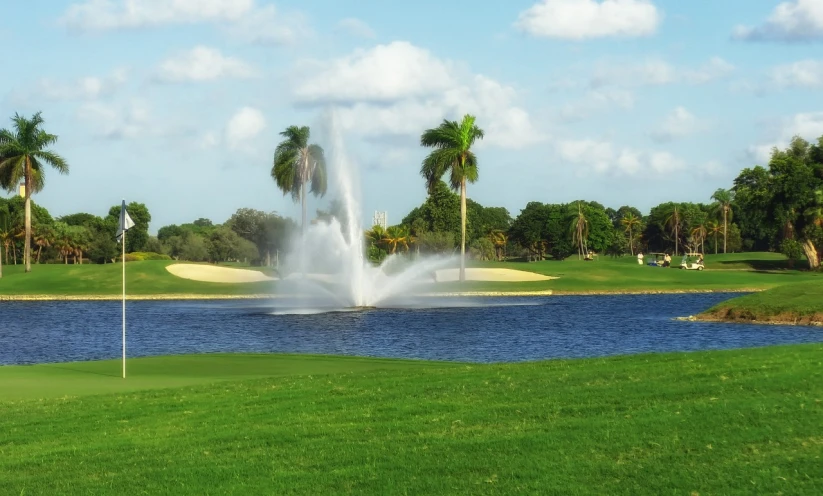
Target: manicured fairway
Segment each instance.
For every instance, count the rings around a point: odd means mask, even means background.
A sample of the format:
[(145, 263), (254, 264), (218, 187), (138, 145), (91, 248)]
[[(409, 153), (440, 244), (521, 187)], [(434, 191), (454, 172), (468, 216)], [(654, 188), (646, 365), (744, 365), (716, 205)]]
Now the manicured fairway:
[[(584, 262), (572, 258), (563, 262), (549, 261), (531, 263), (521, 262), (471, 262), (472, 266), (523, 270), (558, 277), (554, 280), (538, 282), (485, 282), (441, 283), (429, 289), (435, 292), (507, 292), (552, 290), (557, 294), (572, 292), (635, 292), (713, 290), (760, 290), (803, 281), (823, 281), (821, 274), (790, 269), (784, 256), (772, 253), (744, 253), (724, 255), (707, 255), (705, 271), (687, 271), (676, 268), (656, 268), (638, 265), (633, 257), (612, 258), (603, 256), (594, 262)], [(106, 295), (115, 296), (121, 293), (121, 266), (110, 265), (34, 265), (32, 273), (24, 274), (21, 266), (4, 267), (4, 276), (0, 281), (0, 295), (48, 295), (65, 296)], [(235, 295), (272, 294), (275, 290), (277, 282), (230, 284), (196, 282), (171, 275), (165, 268), (171, 261), (143, 261), (127, 263), (127, 281), (129, 295)], [(675, 258), (675, 266), (680, 260)]]
[[(351, 370), (352, 359), (319, 358), (326, 373), (306, 375), (311, 366), (293, 369), (297, 375), (281, 375), (276, 365), (283, 357), (231, 357), (222, 372), (218, 361), (185, 374), (183, 360), (165, 373), (182, 381), (197, 382), (199, 374), (225, 380), (240, 358), (238, 378), (274, 372), (278, 376), (147, 390), (62, 398), (47, 381), (28, 384), (28, 396), (48, 398), (0, 402), (0, 494), (627, 494), (823, 494), (823, 344), (756, 349), (498, 365), (461, 365), (385, 362), (375, 370)], [(2, 369), (0, 392), (22, 374)], [(103, 379), (83, 392), (108, 392)], [(334, 373), (338, 359), (351, 373)], [(157, 375), (155, 385), (175, 386)]]
[(127, 380), (122, 380), (122, 361), (116, 360), (44, 364), (25, 366), (0, 366), (0, 401), (56, 398), (70, 396), (81, 396), (108, 393), (124, 393), (148, 389), (169, 388), (226, 381), (235, 381), (252, 378), (328, 374), (360, 373), (375, 370), (401, 370), (431, 367), (433, 363), (443, 367), (452, 366), (449, 363), (357, 357), (334, 357), (317, 355), (263, 354), (206, 354), (133, 358), (127, 360)]
[[(4, 266), (3, 277), (0, 281), (0, 295), (117, 295), (122, 293), (122, 264), (91, 265), (47, 265), (33, 265), (31, 273), (24, 273), (21, 266)], [(173, 276), (164, 268), (175, 261), (139, 261), (127, 263), (127, 290), (130, 295), (177, 294), (199, 294), (203, 295), (226, 294), (264, 294), (273, 292), (273, 285), (269, 282), (233, 284), (208, 283), (189, 280)]]

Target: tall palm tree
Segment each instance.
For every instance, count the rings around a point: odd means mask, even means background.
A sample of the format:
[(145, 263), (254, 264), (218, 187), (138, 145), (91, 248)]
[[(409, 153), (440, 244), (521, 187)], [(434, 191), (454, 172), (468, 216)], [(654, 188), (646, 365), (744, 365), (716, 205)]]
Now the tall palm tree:
[(0, 129), (0, 186), (9, 191), (14, 191), (22, 179), (25, 189), (25, 235), (24, 250), (25, 272), (31, 272), (31, 195), (42, 190), (45, 184), (45, 166), (49, 165), (62, 174), (67, 174), (69, 170), (67, 162), (59, 155), (47, 148), (57, 142), (58, 136), (45, 132), (41, 127), (44, 121), (38, 111), (30, 120), (16, 113), (12, 120), (14, 130)]
[(634, 256), (633, 247), (634, 243), (633, 230), (639, 228), (641, 223), (640, 219), (631, 212), (627, 212), (624, 216), (620, 221), (628, 235), (631, 255)]
[(707, 231), (707, 235), (710, 234), (714, 236), (714, 244), (715, 254), (719, 253), (718, 252), (718, 235), (722, 230), (722, 226), (715, 221), (713, 220), (707, 223), (706, 227)]
[(588, 254), (587, 246), (586, 246), (589, 233), (589, 223), (582, 210), (582, 206), (580, 202), (578, 202), (578, 213), (572, 220), (570, 231), (571, 232), (573, 241), (577, 244), (578, 250), (578, 259), (580, 259), (581, 255)]
[(436, 128), (426, 130), (421, 137), (421, 146), (435, 148), (424, 160), (421, 167), (421, 175), (426, 179), (429, 192), (433, 191), (435, 186), (447, 172), (450, 177), (450, 184), (453, 189), (460, 191), (461, 232), (461, 250), (459, 280), (465, 282), (466, 214), (466, 184), (478, 181), (478, 166), (476, 156), (471, 149), (475, 141), (484, 137), (484, 131), (475, 124), (475, 117), (468, 114), (463, 117), (461, 122), (445, 120)]
[(318, 144), (309, 144), (310, 136), (310, 127), (289, 126), (286, 130), (279, 134), (285, 138), (277, 147), (275, 151), (271, 175), (278, 187), (285, 194), (291, 194), (294, 201), (302, 203), (302, 232), (305, 233), (307, 221), (306, 187), (310, 182), (310, 192), (315, 196), (324, 196), (327, 191), (327, 184), (326, 163), (323, 149)]
[(679, 248), (680, 226), (682, 219), (678, 209), (677, 205), (675, 205), (672, 210), (666, 218), (665, 223), (668, 228), (673, 232), (675, 239), (675, 256), (678, 255)]
[(723, 248), (723, 252), (727, 253), (728, 222), (732, 213), (731, 204), (734, 198), (733, 191), (720, 188), (711, 196), (711, 199), (716, 201), (718, 210), (723, 214), (723, 235), (724, 239)]

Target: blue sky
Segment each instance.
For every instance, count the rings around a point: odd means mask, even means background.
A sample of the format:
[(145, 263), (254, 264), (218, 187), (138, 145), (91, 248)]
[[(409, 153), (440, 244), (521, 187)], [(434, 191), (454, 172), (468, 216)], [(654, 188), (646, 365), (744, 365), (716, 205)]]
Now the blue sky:
[[(515, 216), (528, 201), (559, 202), (588, 198), (616, 208), (627, 203), (645, 211), (664, 200), (706, 201), (715, 189), (728, 186), (741, 168), (765, 163), (771, 146), (784, 146), (795, 133), (811, 140), (823, 135), (823, 3), (818, 0), (737, 0), (684, 2), (671, 0), (521, 0), (481, 3), (465, 0), (448, 2), (201, 0), (51, 0), (47, 2), (2, 2), (0, 38), (7, 48), (0, 55), (6, 71), (0, 86), (0, 117), (42, 111), (48, 130), (60, 136), (56, 148), (71, 164), (70, 176), (49, 175), (46, 189), (34, 198), (57, 216), (82, 211), (103, 215), (122, 199), (146, 203), (153, 216), (151, 230), (203, 216), (222, 223), (240, 206), (297, 216), (300, 209), (276, 189), (269, 175), (277, 134), (290, 124), (310, 125), (319, 144), (330, 147), (333, 130), (343, 135), (348, 160), (358, 171), (364, 222), (376, 210), (387, 210), (393, 224), (426, 198), (418, 166), (426, 152), (417, 145), (422, 129), (474, 112), (487, 137), (478, 147), (480, 180), (469, 188), (469, 196), (487, 206), (506, 206)], [(309, 201), (311, 212), (337, 195), (334, 183), (326, 199)], [(338, 168), (331, 164), (332, 184)]]

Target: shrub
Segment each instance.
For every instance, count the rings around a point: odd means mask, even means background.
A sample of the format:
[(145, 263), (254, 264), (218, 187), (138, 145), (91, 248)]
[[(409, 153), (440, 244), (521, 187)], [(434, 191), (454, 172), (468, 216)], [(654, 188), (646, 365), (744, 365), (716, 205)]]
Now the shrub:
[(126, 253), (126, 262), (133, 261), (160, 260), (171, 260), (171, 258), (167, 255), (154, 252), (135, 252), (131, 253)]

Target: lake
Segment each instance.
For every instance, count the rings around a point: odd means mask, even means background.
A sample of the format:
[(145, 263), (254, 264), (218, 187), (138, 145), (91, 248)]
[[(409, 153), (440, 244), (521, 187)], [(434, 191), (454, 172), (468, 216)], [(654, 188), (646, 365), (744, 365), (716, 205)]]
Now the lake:
[[(285, 314), (275, 301), (248, 300), (232, 301), (127, 301), (127, 347), (129, 357), (157, 355), (217, 352), (278, 352), (332, 354), (477, 362), (505, 362), (659, 352), (738, 348), (823, 341), (823, 329), (813, 327), (771, 326), (675, 321), (675, 317), (693, 315), (736, 294), (672, 294), (662, 295), (566, 296), (457, 299), (442, 298), (420, 303), (424, 306), (450, 304), (459, 306), (406, 309), (396, 308), (324, 313)], [(0, 364), (22, 364), (109, 359), (121, 357), (121, 302), (0, 302)]]

